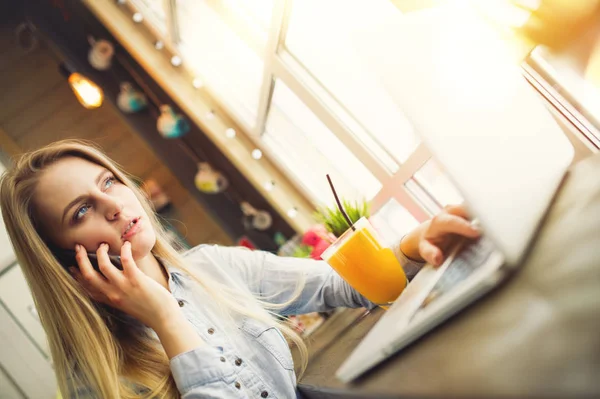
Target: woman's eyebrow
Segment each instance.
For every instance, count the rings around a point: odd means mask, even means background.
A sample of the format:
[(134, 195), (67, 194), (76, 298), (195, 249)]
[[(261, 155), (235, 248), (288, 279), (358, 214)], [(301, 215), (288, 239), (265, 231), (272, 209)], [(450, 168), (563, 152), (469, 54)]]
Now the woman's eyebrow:
[[(65, 208), (60, 222), (64, 224), (64, 220), (67, 214), (72, 207), (79, 202), (86, 196), (84, 195), (80, 195), (69, 203)], [(102, 177), (109, 171), (105, 169), (99, 174), (98, 175), (95, 180), (96, 185), (98, 185)]]

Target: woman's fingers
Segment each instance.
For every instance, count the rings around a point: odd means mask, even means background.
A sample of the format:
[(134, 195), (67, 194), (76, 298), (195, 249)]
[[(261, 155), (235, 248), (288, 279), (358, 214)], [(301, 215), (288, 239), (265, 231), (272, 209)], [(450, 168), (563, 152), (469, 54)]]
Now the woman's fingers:
[(70, 267), (69, 269), (70, 273), (73, 277), (85, 290), (90, 296), (94, 300), (100, 302), (106, 303), (108, 299), (107, 296), (89, 284), (83, 277), (80, 271), (75, 267)]
[(108, 254), (109, 247), (106, 243), (101, 244), (96, 252), (100, 273), (93, 269), (93, 267), (83, 247), (77, 246), (76, 251), (76, 257), (77, 261), (80, 266), (80, 271), (70, 267), (70, 271), (74, 278), (78, 281), (94, 300), (113, 306), (118, 307), (127, 296), (131, 289), (139, 284), (139, 280), (138, 276), (140, 272), (132, 256), (131, 245), (129, 242), (125, 242), (121, 249), (121, 263), (123, 267), (123, 271), (121, 271), (112, 263)]
[(437, 267), (442, 264), (444, 257), (441, 249), (434, 245), (428, 240), (421, 240), (419, 244), (419, 252), (423, 258), (426, 262), (433, 265)]
[(452, 205), (445, 207), (443, 211), (432, 219), (419, 244), (419, 253), (427, 262), (435, 266), (440, 266), (443, 262), (445, 257), (444, 252), (452, 246), (458, 236), (469, 238), (478, 238), (481, 234), (480, 230), (468, 220), (469, 216), (464, 205)]
[(123, 272), (127, 278), (133, 282), (137, 277), (139, 270), (137, 266), (134, 261), (131, 249), (131, 243), (127, 240), (123, 245), (121, 249), (121, 261), (123, 268)]
[(480, 230), (474, 226), (468, 221), (462, 217), (447, 213), (441, 213), (432, 219), (432, 222), (426, 238), (435, 239), (451, 234), (455, 234), (471, 238), (476, 238), (480, 236)]
[(112, 263), (108, 255), (109, 245), (104, 243), (99, 246), (96, 252), (100, 271), (110, 282), (118, 286), (122, 283), (123, 279), (123, 275)]
[(110, 287), (108, 282), (101, 274), (94, 270), (92, 265), (87, 255), (87, 253), (84, 247), (80, 245), (76, 245), (75, 252), (76, 250), (76, 260), (78, 264), (82, 279), (88, 284), (101, 292), (107, 292)]
[(465, 219), (469, 220), (470, 216), (466, 208), (463, 204), (458, 204), (454, 205), (448, 205), (444, 207), (444, 211), (447, 213), (457, 216), (459, 216)]

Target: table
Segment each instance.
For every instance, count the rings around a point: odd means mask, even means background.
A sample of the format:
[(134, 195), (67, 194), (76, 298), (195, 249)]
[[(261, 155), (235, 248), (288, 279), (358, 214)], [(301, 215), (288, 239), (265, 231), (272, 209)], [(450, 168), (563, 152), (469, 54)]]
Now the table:
[(335, 378), (334, 373), (382, 314), (383, 310), (376, 310), (356, 322), (361, 310), (345, 310), (326, 322), (314, 335), (313, 352), (306, 372), (299, 382), (299, 391), (307, 398), (380, 398), (425, 396), (462, 397), (508, 396), (513, 397), (600, 397), (600, 153), (581, 161), (571, 171), (556, 199), (522, 268), (502, 286), (466, 310), (393, 357), (354, 383), (344, 384)]

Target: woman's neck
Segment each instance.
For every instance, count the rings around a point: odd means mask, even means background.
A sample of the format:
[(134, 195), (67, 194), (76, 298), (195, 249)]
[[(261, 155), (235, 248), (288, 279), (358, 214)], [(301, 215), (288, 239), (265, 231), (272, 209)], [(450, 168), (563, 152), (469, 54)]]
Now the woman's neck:
[(166, 269), (152, 253), (149, 253), (146, 257), (135, 261), (138, 267), (142, 272), (156, 281), (168, 290), (170, 291), (168, 282), (169, 280), (169, 275)]

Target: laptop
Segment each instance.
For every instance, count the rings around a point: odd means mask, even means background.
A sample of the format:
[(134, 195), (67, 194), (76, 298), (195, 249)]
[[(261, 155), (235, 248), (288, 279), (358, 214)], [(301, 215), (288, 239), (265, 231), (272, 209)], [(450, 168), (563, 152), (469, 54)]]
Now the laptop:
[(537, 94), (526, 82), (504, 41), (469, 6), (451, 4), (407, 14), (392, 15), (372, 30), (358, 32), (352, 39), (361, 58), (375, 73), (390, 97), (398, 106), (464, 197), (467, 208), (481, 226), (483, 236), (476, 241), (460, 241), (440, 267), (425, 266), (340, 367), (335, 375), (345, 383), (353, 380), (489, 292), (520, 266), (559, 187), (573, 158), (573, 148)]

